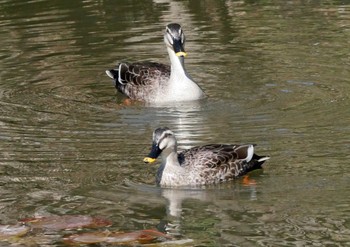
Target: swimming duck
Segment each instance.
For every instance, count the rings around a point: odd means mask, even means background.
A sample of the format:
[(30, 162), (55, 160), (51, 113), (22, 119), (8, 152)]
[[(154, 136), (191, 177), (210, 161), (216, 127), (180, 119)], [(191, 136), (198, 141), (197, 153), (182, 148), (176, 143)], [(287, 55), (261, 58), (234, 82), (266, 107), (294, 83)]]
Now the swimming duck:
[(156, 183), (163, 187), (187, 186), (213, 184), (220, 183), (226, 181), (232, 180), (253, 170), (262, 168), (262, 164), (270, 158), (267, 156), (259, 156), (254, 153), (254, 145), (250, 144), (244, 145), (212, 144), (194, 147), (177, 153), (177, 142), (174, 134), (168, 127), (163, 128), (157, 128), (153, 133), (153, 141), (152, 148), (148, 156), (144, 160), (145, 163), (153, 163), (160, 154), (162, 161), (161, 165), (158, 170), (156, 178)]
[(167, 24), (164, 36), (164, 40), (171, 62), (171, 66), (153, 62), (123, 63), (118, 64), (117, 69), (106, 70), (106, 74), (113, 79), (117, 90), (124, 94), (132, 100), (136, 100), (154, 103), (181, 101), (186, 101), (197, 100), (205, 97), (205, 95), (201, 88), (191, 78), (185, 69), (184, 60), (187, 54), (184, 49), (185, 41), (185, 36), (180, 25), (176, 23)]

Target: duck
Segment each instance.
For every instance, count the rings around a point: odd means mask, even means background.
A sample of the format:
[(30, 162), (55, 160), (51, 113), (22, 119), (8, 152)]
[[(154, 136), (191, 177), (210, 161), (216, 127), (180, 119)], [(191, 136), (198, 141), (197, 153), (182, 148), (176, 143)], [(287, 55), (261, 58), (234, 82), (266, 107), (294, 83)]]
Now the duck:
[(163, 187), (171, 187), (192, 186), (217, 184), (235, 179), (244, 175), (251, 171), (262, 168), (263, 163), (271, 157), (267, 156), (260, 156), (254, 153), (254, 144), (246, 144), (242, 145), (230, 144), (209, 144), (195, 147), (178, 152), (177, 149), (177, 141), (174, 132), (167, 127), (161, 127), (154, 130), (153, 135), (152, 147), (150, 153), (145, 157), (143, 161), (150, 164), (155, 162), (158, 157), (161, 156), (161, 164), (157, 171), (156, 180), (157, 185)]
[(164, 41), (171, 62), (171, 66), (164, 64), (149, 61), (132, 63), (123, 62), (118, 64), (116, 69), (112, 69), (106, 70), (106, 74), (112, 79), (117, 90), (132, 100), (141, 101), (152, 103), (160, 103), (188, 101), (198, 100), (207, 97), (202, 89), (189, 75), (186, 70), (184, 61), (187, 54), (184, 49), (185, 45), (185, 36), (181, 26), (176, 23), (171, 23), (166, 26), (164, 37)]

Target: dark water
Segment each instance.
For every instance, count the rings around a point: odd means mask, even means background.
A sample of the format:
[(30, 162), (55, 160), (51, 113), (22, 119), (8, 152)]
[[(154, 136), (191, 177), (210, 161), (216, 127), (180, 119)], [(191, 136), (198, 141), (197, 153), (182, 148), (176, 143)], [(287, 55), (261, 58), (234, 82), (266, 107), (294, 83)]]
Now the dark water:
[[(350, 140), (350, 1), (96, 1), (38, 1), (1, 0), (0, 8), (0, 224), (14, 224), (21, 218), (36, 216), (78, 214), (106, 217), (114, 222), (111, 229), (130, 231), (155, 227), (164, 222), (172, 223), (171, 231), (180, 239), (188, 240), (187, 246), (350, 246)], [(187, 148), (206, 143), (257, 143), (257, 154), (267, 154), (271, 156), (264, 170), (252, 174), (255, 184), (247, 186), (240, 181), (199, 190), (164, 190), (154, 187), (156, 167), (143, 164), (142, 159), (150, 149), (152, 131), (158, 126), (169, 126), (177, 135), (180, 148)], [(187, 37), (186, 49), (189, 55), (186, 61), (187, 70), (210, 97), (200, 102), (174, 104), (165, 106), (122, 105), (123, 97), (115, 91), (103, 70), (113, 67), (117, 61), (151, 60), (168, 63), (162, 36), (165, 25), (170, 22), (180, 22)], [(42, 235), (30, 244), (60, 245), (60, 232), (53, 241)]]

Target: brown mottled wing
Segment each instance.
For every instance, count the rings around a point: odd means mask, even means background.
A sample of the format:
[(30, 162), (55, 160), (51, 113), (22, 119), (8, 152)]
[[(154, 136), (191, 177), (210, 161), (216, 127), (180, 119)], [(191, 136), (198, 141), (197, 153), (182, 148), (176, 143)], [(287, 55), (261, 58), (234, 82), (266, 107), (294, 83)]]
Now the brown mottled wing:
[(238, 156), (235, 152), (236, 145), (209, 144), (211, 145), (200, 146), (191, 148), (180, 153), (179, 158), (180, 156), (180, 164), (184, 166), (190, 165), (194, 164), (204, 166), (211, 168), (217, 168), (224, 163), (226, 163), (232, 160), (237, 160)]
[(162, 85), (162, 83), (168, 81), (170, 77), (170, 66), (158, 63), (146, 62), (136, 63), (131, 64), (123, 63), (119, 65), (119, 69), (118, 78), (116, 82), (116, 86), (118, 90), (127, 96), (132, 99), (139, 100), (148, 100)]
[(233, 178), (244, 174), (252, 170), (261, 168), (257, 166), (257, 161), (253, 159), (249, 162), (246, 162), (245, 159), (247, 155), (247, 150), (250, 145), (238, 145), (216, 144), (207, 145), (193, 148), (184, 151), (179, 154), (179, 160), (181, 165), (189, 169), (193, 169), (196, 167), (201, 170), (204, 176), (212, 176), (216, 177), (219, 173), (223, 180)]

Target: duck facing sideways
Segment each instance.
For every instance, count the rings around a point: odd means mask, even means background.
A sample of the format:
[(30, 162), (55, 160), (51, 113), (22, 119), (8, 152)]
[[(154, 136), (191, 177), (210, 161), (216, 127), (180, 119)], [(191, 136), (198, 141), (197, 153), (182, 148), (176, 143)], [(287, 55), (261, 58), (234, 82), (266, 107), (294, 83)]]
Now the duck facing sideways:
[(177, 142), (174, 134), (168, 127), (156, 129), (153, 134), (153, 141), (151, 151), (147, 157), (143, 159), (145, 163), (153, 163), (160, 154), (162, 161), (157, 173), (156, 180), (157, 184), (163, 187), (190, 186), (199, 185), (214, 184), (232, 180), (253, 170), (262, 168), (262, 164), (270, 158), (267, 156), (259, 156), (254, 153), (254, 145), (250, 144), (246, 145), (212, 144), (201, 146), (191, 148), (178, 153), (177, 150)]
[(106, 74), (113, 79), (117, 90), (124, 94), (131, 99), (146, 102), (155, 103), (197, 100), (206, 97), (201, 88), (193, 81), (186, 71), (184, 63), (185, 56), (187, 55), (184, 49), (185, 41), (185, 37), (180, 24), (172, 23), (167, 25), (165, 30), (164, 39), (171, 62), (171, 66), (153, 62), (123, 63), (118, 64), (116, 69), (106, 70)]

